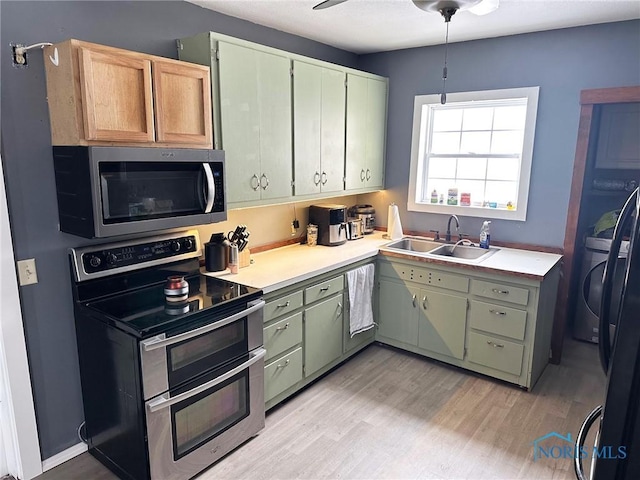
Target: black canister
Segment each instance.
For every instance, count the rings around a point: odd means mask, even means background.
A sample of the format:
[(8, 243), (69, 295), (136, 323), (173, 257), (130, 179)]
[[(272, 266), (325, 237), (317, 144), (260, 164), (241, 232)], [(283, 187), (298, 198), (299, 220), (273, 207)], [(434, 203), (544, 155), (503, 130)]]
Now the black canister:
[(212, 272), (225, 270), (228, 266), (229, 252), (230, 244), (229, 242), (223, 233), (213, 233), (209, 242), (204, 244), (205, 260), (205, 266), (206, 270)]

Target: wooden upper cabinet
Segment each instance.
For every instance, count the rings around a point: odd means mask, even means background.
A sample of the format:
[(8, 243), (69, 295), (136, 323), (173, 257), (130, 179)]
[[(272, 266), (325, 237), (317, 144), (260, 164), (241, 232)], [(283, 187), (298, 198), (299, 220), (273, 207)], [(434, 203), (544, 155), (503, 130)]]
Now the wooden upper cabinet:
[(161, 142), (212, 145), (211, 98), (210, 74), (209, 68), (201, 65), (179, 64), (172, 62), (155, 60), (152, 65), (157, 141)]
[(190, 148), (212, 148), (210, 71), (208, 67), (75, 40), (69, 40), (46, 48), (44, 54), (52, 138), (52, 145), (110, 145)]
[(149, 59), (124, 56), (111, 53), (104, 53), (87, 48), (78, 48), (84, 131), (86, 140), (118, 142), (151, 142), (155, 141), (153, 106), (151, 80), (151, 63)]

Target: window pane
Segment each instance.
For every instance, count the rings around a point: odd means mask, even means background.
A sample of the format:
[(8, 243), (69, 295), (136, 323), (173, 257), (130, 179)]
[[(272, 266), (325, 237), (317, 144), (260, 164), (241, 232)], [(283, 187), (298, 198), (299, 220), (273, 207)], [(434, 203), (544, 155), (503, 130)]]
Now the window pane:
[(515, 205), (517, 197), (517, 182), (491, 181), (487, 181), (486, 185), (485, 196), (486, 201), (497, 203), (498, 208), (506, 208), (508, 201)]
[(468, 108), (464, 110), (463, 121), (463, 130), (491, 130), (492, 126), (493, 112), (493, 108)]
[(458, 159), (456, 177), (459, 179), (480, 179), (484, 180), (485, 178), (487, 166), (487, 159), (483, 158), (462, 158)]
[(493, 132), (491, 147), (491, 153), (502, 154), (522, 154), (523, 138), (522, 131), (504, 131), (502, 132)]
[(460, 151), (464, 153), (485, 154), (490, 151), (491, 135), (491, 131), (487, 132), (463, 132), (462, 135)]
[(456, 158), (442, 158), (432, 157), (430, 160), (428, 170), (428, 178), (455, 178), (456, 170)]
[(519, 177), (520, 158), (493, 158), (488, 160), (487, 178), (493, 180), (506, 180), (517, 181)]
[(475, 180), (459, 180), (458, 183), (459, 193), (461, 197), (463, 193), (470, 193), (470, 206), (482, 206), (482, 202), (484, 201), (484, 181)]
[(494, 130), (523, 130), (525, 126), (526, 114), (526, 106), (522, 106), (502, 107), (496, 108), (493, 126)]
[(433, 114), (433, 131), (458, 131), (461, 129), (462, 117), (462, 109), (456, 110), (435, 110)]
[(432, 138), (432, 142), (430, 148), (430, 152), (437, 153), (459, 153), (460, 137), (460, 132), (455, 133), (433, 133)]

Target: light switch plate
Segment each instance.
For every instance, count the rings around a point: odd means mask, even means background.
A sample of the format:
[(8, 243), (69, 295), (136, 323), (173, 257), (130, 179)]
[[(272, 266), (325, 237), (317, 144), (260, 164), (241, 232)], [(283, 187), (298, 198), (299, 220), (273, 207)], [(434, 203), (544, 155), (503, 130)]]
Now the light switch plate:
[(24, 286), (38, 283), (37, 273), (36, 268), (35, 259), (31, 259), (21, 260), (17, 262), (18, 269), (18, 273), (20, 286)]

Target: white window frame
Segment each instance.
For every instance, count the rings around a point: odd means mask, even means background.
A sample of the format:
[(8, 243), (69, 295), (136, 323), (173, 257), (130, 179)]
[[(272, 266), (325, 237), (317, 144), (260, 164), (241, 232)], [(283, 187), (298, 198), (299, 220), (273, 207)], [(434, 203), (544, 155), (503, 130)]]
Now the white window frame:
[(530, 178), (538, 103), (539, 86), (518, 88), (469, 92), (451, 93), (447, 94), (447, 104), (455, 103), (522, 98), (527, 98), (527, 108), (521, 158), (519, 183), (516, 210), (508, 210), (492, 208), (428, 203), (419, 199), (428, 197), (423, 190), (427, 188), (425, 155), (430, 127), (428, 124), (430, 117), (428, 105), (440, 104), (440, 94), (415, 96), (414, 107), (410, 175), (407, 207), (409, 211), (436, 213), (509, 220), (526, 221)]

